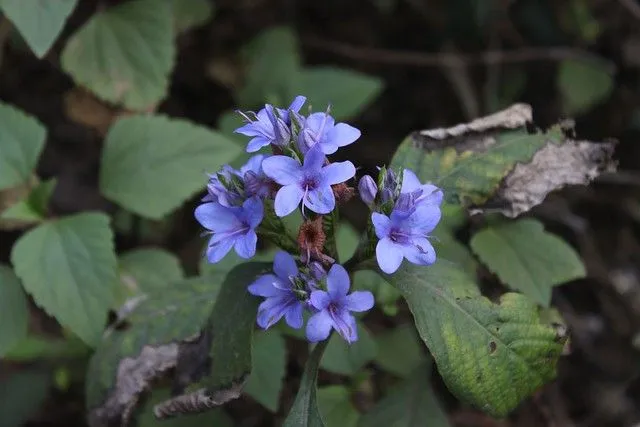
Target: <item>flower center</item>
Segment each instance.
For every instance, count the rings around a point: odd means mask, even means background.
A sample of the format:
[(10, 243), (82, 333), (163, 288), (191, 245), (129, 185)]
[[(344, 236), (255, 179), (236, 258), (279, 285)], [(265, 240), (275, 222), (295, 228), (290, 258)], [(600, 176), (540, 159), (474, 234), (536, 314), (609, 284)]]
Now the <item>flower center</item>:
[(389, 233), (389, 237), (393, 242), (401, 244), (405, 244), (409, 242), (410, 240), (410, 235), (403, 230), (395, 227), (391, 229)]

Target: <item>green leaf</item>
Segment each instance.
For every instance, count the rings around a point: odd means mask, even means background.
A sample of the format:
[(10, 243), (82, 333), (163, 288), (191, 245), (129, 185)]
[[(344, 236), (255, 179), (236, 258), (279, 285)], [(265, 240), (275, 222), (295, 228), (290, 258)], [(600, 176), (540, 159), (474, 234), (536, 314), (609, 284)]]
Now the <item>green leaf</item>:
[(273, 27), (259, 34), (245, 49), (244, 56), (247, 66), (245, 84), (236, 95), (239, 104), (249, 107), (256, 107), (262, 105), (266, 102), (285, 107), (293, 100), (290, 87), (294, 86), (299, 77), (300, 61), (299, 47), (296, 34), (290, 29), (285, 27)]
[(12, 205), (0, 214), (0, 220), (6, 220), (17, 221), (28, 224), (41, 222), (45, 220), (48, 212), (48, 203), (56, 184), (56, 179), (52, 179), (40, 183), (28, 194), (27, 198)]
[(276, 331), (272, 330), (268, 331), (256, 333), (253, 338), (252, 351), (252, 366), (251, 375), (245, 387), (245, 392), (272, 412), (277, 412), (279, 407), (279, 398), (286, 372), (286, 347), (284, 338)]
[(27, 334), (29, 316), (27, 300), (19, 280), (8, 266), (0, 265), (0, 357), (3, 357), (8, 351), (13, 349), (19, 341), (23, 339)]
[(91, 353), (91, 349), (84, 344), (80, 339), (74, 336), (64, 339), (53, 339), (35, 335), (30, 335), (19, 342), (9, 351), (4, 355), (4, 360), (22, 362), (20, 363), (48, 360), (58, 364), (63, 359), (84, 359)]
[(389, 279), (402, 293), (408, 304), (420, 335), (433, 355), (441, 375), (448, 387), (457, 397), (474, 405), (495, 417), (504, 417), (524, 399), (555, 376), (557, 360), (562, 352), (564, 338), (556, 334), (554, 328), (541, 322), (537, 307), (523, 295), (512, 293), (502, 295), (499, 306), (480, 295), (476, 286), (464, 272), (441, 261), (427, 268), (406, 263)]
[(169, 389), (154, 390), (145, 406), (141, 409), (138, 424), (139, 427), (194, 427), (199, 426), (222, 427), (233, 427), (235, 422), (225, 413), (223, 409), (211, 409), (199, 414), (189, 414), (166, 420), (157, 420), (153, 414), (153, 406), (171, 397)]
[(172, 3), (174, 23), (177, 32), (180, 33), (205, 24), (212, 16), (214, 11), (213, 4), (210, 0), (168, 0)]
[[(145, 358), (140, 352), (146, 347), (155, 349), (196, 336), (206, 325), (220, 288), (224, 275), (191, 278), (165, 289), (156, 289), (135, 305), (126, 318), (127, 327), (121, 330), (113, 330), (104, 336), (90, 362), (87, 375), (86, 390), (88, 408), (95, 408), (107, 401), (109, 393), (115, 394), (119, 392), (116, 387), (119, 367), (127, 359)], [(155, 368), (151, 360), (145, 370)], [(126, 371), (121, 375), (127, 375)]]
[(120, 280), (123, 286), (122, 287), (121, 295), (126, 298), (153, 292), (175, 284), (183, 280), (185, 276), (178, 258), (170, 252), (157, 248), (143, 248), (133, 250), (125, 253), (119, 257)]
[(406, 380), (398, 386), (394, 388), (369, 411), (360, 418), (359, 426), (364, 427), (423, 427), (427, 419), (429, 427), (450, 427), (448, 420), (429, 383), (430, 367), (426, 364), (413, 370)]
[(6, 379), (3, 379), (2, 388), (0, 388), (0, 414), (2, 414), (2, 427), (21, 427), (27, 425), (27, 421), (35, 415), (44, 402), (47, 397), (51, 383), (49, 374), (45, 372), (31, 371), (21, 371), (13, 374)]
[(378, 350), (375, 342), (366, 328), (358, 323), (358, 340), (350, 345), (338, 334), (332, 334), (320, 365), (322, 369), (338, 374), (350, 376), (355, 374), (367, 364), (375, 358)]
[(595, 62), (591, 63), (587, 63), (583, 61), (568, 59), (560, 63), (557, 79), (557, 84), (562, 97), (565, 114), (571, 115), (583, 113), (610, 96), (614, 86), (614, 82), (613, 77), (607, 68), (603, 65)]
[(425, 362), (425, 355), (414, 326), (406, 324), (397, 326), (390, 330), (375, 337), (378, 349), (378, 351), (375, 361), (382, 369), (401, 377), (409, 377), (417, 367)]
[(109, 217), (100, 213), (83, 213), (69, 216), (53, 221), (44, 223), (22, 236), (13, 247), (11, 254), (11, 261), (27, 292), (31, 294), (37, 304), (89, 344), (95, 344), (105, 326), (108, 310), (113, 304), (117, 270), (113, 242), (113, 235), (109, 225)]
[(436, 252), (437, 257), (457, 264), (462, 269), (467, 272), (471, 276), (475, 276), (478, 265), (478, 263), (469, 249), (468, 246), (457, 240), (450, 230), (439, 226), (432, 234), (433, 238), (431, 241)]
[(140, 215), (153, 219), (159, 219), (173, 210), (206, 185), (205, 171), (215, 171), (230, 160), (237, 156), (240, 151), (238, 146), (217, 133), (184, 120), (169, 119), (163, 116), (137, 116), (118, 120), (108, 133), (101, 161), (100, 186), (101, 190), (107, 198)]
[(57, 0), (35, 1), (30, 2), (28, 6), (25, 6), (25, 0), (0, 0), (0, 7), (9, 20), (13, 23), (29, 46), (38, 58), (42, 58), (49, 50), (61, 32), (68, 17), (76, 6), (77, 0)]
[(289, 96), (292, 100), (294, 96), (302, 94), (308, 97), (307, 104), (313, 107), (313, 111), (325, 111), (330, 104), (331, 114), (338, 120), (350, 118), (356, 116), (374, 100), (383, 89), (383, 81), (379, 78), (366, 75), (355, 71), (333, 67), (316, 67), (303, 69)]
[(38, 120), (18, 109), (0, 102), (0, 151), (0, 190), (17, 186), (28, 182), (32, 175), (37, 163), (45, 142), (46, 130)]
[(551, 299), (552, 287), (576, 279), (584, 277), (586, 273), (584, 266), (575, 250), (560, 238), (544, 231), (544, 224), (533, 219), (523, 219), (518, 221), (504, 222), (490, 225), (474, 235), (469, 243), (476, 254), (489, 269), (497, 274), (501, 281), (513, 289), (519, 290), (541, 305), (548, 307)]
[(318, 368), (324, 351), (328, 343), (328, 339), (316, 345), (308, 358), (300, 385), (293, 405), (288, 415), (283, 424), (283, 427), (326, 427), (318, 408), (317, 396), (317, 382)]
[(357, 427), (360, 415), (351, 402), (351, 393), (346, 387), (337, 385), (319, 388), (317, 396), (318, 400), (318, 406), (327, 427)]
[(132, 0), (99, 12), (95, 15), (70, 38), (62, 53), (61, 64), (64, 71), (70, 74), (78, 84), (86, 87), (100, 98), (111, 103), (121, 104), (132, 110), (144, 110), (153, 109), (166, 95), (175, 58), (173, 22), (170, 5), (167, 1), (147, 0)]

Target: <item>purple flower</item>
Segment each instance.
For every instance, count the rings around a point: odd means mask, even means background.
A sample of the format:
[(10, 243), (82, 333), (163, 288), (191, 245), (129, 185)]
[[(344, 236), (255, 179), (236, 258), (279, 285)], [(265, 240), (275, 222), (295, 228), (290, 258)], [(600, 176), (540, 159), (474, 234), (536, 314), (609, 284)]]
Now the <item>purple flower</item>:
[(358, 188), (359, 194), (362, 200), (365, 204), (370, 205), (374, 202), (378, 189), (376, 184), (372, 177), (368, 175), (364, 175), (359, 182)]
[(356, 291), (347, 296), (350, 286), (350, 282), (348, 274), (340, 264), (334, 264), (329, 271), (327, 279), (327, 291), (319, 290), (314, 290), (311, 294), (310, 300), (311, 304), (319, 312), (311, 316), (307, 324), (306, 333), (308, 340), (314, 342), (325, 340), (329, 335), (332, 327), (349, 343), (354, 343), (358, 338), (355, 317), (349, 312), (362, 312), (373, 308), (374, 300), (372, 293), (368, 291)]
[(201, 225), (213, 233), (208, 245), (206, 253), (210, 263), (215, 263), (219, 261), (234, 247), (237, 254), (241, 257), (246, 259), (250, 258), (255, 254), (257, 239), (255, 229), (263, 219), (263, 206), (261, 200), (255, 196), (246, 200), (241, 206), (233, 207), (227, 207), (215, 202), (205, 203), (197, 207), (195, 211), (195, 217)]
[(252, 157), (248, 160), (246, 164), (241, 167), (240, 173), (244, 180), (244, 188), (245, 192), (248, 197), (257, 196), (263, 198), (269, 196), (271, 189), (271, 185), (273, 181), (266, 176), (262, 168), (262, 162), (268, 156), (260, 154)]
[(411, 263), (421, 265), (432, 265), (436, 259), (435, 250), (428, 240), (428, 233), (434, 229), (440, 220), (441, 214), (439, 205), (424, 203), (415, 207), (408, 214), (405, 210), (394, 209), (389, 217), (383, 214), (375, 212), (371, 216), (377, 237), (380, 239), (376, 247), (376, 257), (381, 270), (388, 274), (396, 272), (405, 257)]
[(401, 194), (412, 194), (412, 201), (415, 205), (424, 204), (434, 204), (440, 206), (443, 200), (443, 193), (441, 189), (434, 185), (430, 184), (421, 184), (414, 172), (408, 169), (404, 169), (403, 174), (403, 178), (401, 190)]
[(224, 165), (221, 170), (215, 174), (209, 175), (209, 181), (207, 185), (207, 195), (201, 200), (204, 202), (216, 202), (224, 206), (229, 207), (236, 206), (242, 203), (244, 199), (239, 188), (238, 183), (240, 176), (239, 172), (228, 165)]
[(293, 328), (298, 329), (303, 325), (303, 312), (306, 305), (308, 290), (304, 279), (300, 274), (293, 257), (285, 251), (279, 251), (274, 258), (273, 270), (275, 274), (262, 275), (248, 287), (248, 291), (254, 295), (267, 298), (258, 307), (257, 324), (265, 330), (276, 323), (284, 316), (287, 324)]
[(392, 199), (396, 193), (396, 189), (398, 184), (396, 176), (392, 169), (386, 169), (383, 171), (382, 184), (380, 190), (381, 195), (380, 196), (381, 202), (385, 203)]
[(361, 132), (357, 129), (345, 123), (341, 123), (335, 124), (335, 120), (327, 113), (318, 112), (309, 115), (305, 121), (303, 129), (299, 132), (298, 143), (301, 150), (305, 152), (314, 146), (319, 145), (323, 153), (328, 154), (333, 154), (341, 147), (351, 144), (361, 136)]
[(253, 138), (249, 142), (246, 151), (251, 153), (271, 144), (280, 145), (285, 145), (289, 143), (291, 137), (291, 133), (289, 129), (290, 124), (290, 120), (288, 111), (298, 112), (306, 100), (304, 96), (297, 96), (287, 110), (279, 109), (274, 109), (273, 105), (268, 104), (255, 115), (253, 119), (242, 113), (248, 123), (234, 131), (237, 133), (242, 134)]
[(303, 166), (295, 159), (284, 156), (271, 156), (263, 161), (262, 166), (266, 175), (282, 186), (278, 191), (275, 198), (275, 211), (278, 216), (283, 217), (294, 211), (301, 201), (309, 209), (319, 214), (325, 214), (331, 212), (335, 206), (335, 198), (331, 185), (339, 184), (355, 176), (355, 166), (349, 161), (334, 163), (324, 166), (325, 157), (319, 149), (312, 149), (306, 154)]

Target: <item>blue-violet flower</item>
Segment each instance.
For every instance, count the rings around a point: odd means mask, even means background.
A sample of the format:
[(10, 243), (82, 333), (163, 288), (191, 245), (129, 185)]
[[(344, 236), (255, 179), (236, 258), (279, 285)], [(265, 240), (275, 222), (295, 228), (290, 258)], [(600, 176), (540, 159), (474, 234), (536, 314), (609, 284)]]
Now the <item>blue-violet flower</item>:
[(262, 162), (267, 156), (262, 154), (258, 154), (250, 158), (245, 165), (241, 166), (240, 173), (244, 181), (244, 189), (248, 197), (255, 196), (263, 198), (269, 196), (272, 187), (273, 181), (265, 175), (262, 166)]
[(362, 200), (365, 204), (370, 205), (374, 203), (378, 189), (376, 184), (372, 177), (368, 175), (364, 175), (359, 181), (358, 188), (359, 194)]
[(317, 144), (324, 154), (333, 154), (341, 147), (351, 144), (361, 136), (361, 132), (356, 128), (345, 123), (341, 123), (335, 124), (335, 120), (327, 113), (318, 112), (310, 114), (305, 120), (303, 129), (299, 132), (298, 141), (300, 149), (305, 152)]

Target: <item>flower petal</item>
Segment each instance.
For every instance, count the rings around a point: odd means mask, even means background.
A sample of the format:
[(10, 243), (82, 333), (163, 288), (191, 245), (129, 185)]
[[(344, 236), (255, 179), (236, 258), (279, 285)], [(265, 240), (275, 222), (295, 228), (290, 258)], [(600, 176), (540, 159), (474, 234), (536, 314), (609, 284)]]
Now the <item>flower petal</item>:
[(333, 326), (340, 335), (350, 344), (358, 340), (357, 325), (354, 316), (350, 314), (347, 310), (341, 310), (336, 313), (332, 316), (333, 322)]
[(371, 216), (372, 221), (376, 234), (379, 239), (382, 239), (389, 236), (391, 228), (391, 220), (386, 215), (377, 212), (373, 212)]
[(303, 323), (303, 310), (304, 308), (302, 303), (298, 302), (289, 306), (285, 314), (285, 319), (287, 324), (294, 329), (298, 329), (302, 327)]
[(361, 132), (356, 128), (345, 123), (339, 123), (329, 131), (326, 136), (326, 141), (337, 145), (341, 147), (348, 145), (354, 142), (361, 136)]
[(209, 263), (215, 263), (219, 262), (223, 258), (224, 258), (233, 246), (235, 242), (235, 238), (221, 237), (221, 238), (214, 234), (210, 240), (209, 245), (206, 252)]
[(240, 222), (235, 215), (233, 210), (218, 203), (214, 202), (200, 204), (195, 210), (194, 214), (197, 221), (204, 227), (215, 232), (231, 230), (240, 225)]
[(403, 174), (403, 178), (402, 182), (401, 193), (408, 193), (418, 189), (421, 185), (420, 181), (416, 175), (412, 170), (408, 169), (404, 169)]
[(263, 218), (264, 214), (264, 209), (262, 201), (257, 197), (251, 197), (244, 202), (242, 208), (242, 217), (251, 228), (254, 229), (260, 224)]
[(262, 136), (257, 136), (249, 141), (248, 146), (247, 144), (246, 152), (251, 153), (255, 152), (259, 150), (263, 147), (267, 146), (271, 143), (271, 139), (268, 139)]
[(412, 230), (412, 234), (417, 235), (423, 235), (432, 231), (438, 224), (441, 218), (441, 211), (438, 205), (426, 204), (419, 204), (414, 211), (404, 222), (406, 227), (410, 228)]
[(240, 169), (240, 176), (244, 176), (247, 172), (251, 171), (259, 175), (262, 171), (262, 161), (267, 157), (263, 154), (258, 154), (251, 157)]
[(426, 184), (419, 187), (422, 191), (421, 195), (418, 199), (419, 203), (434, 204), (440, 206), (443, 200), (443, 191), (438, 187), (432, 184)]
[(304, 160), (304, 164), (303, 168), (306, 174), (317, 172), (321, 170), (326, 158), (320, 147), (315, 144), (306, 154)]
[(304, 193), (302, 189), (296, 184), (292, 185), (283, 186), (276, 194), (274, 205), (276, 216), (283, 217), (294, 211), (298, 206), (303, 197)]
[(346, 297), (345, 306), (346, 310), (357, 312), (361, 312), (366, 311), (372, 308), (374, 304), (374, 298), (372, 293), (368, 291), (355, 291)]
[(272, 326), (280, 320), (288, 309), (288, 299), (279, 297), (268, 298), (258, 306), (257, 321), (258, 325), (264, 329), (267, 329)]
[(236, 239), (235, 246), (235, 251), (241, 258), (248, 259), (254, 256), (256, 251), (257, 235), (255, 231), (251, 229), (244, 235), (240, 236)]
[(273, 269), (275, 273), (280, 279), (288, 281), (290, 276), (297, 276), (299, 272), (295, 259), (286, 251), (280, 250), (275, 254), (274, 258)]
[(262, 164), (262, 168), (265, 174), (279, 184), (284, 185), (289, 185), (300, 182), (302, 175), (302, 168), (299, 162), (292, 158), (285, 156), (278, 155), (269, 157), (263, 160)]
[(288, 109), (297, 113), (301, 108), (306, 101), (306, 97), (304, 96), (300, 96), (300, 95), (295, 97), (295, 98), (290, 105)]
[(333, 321), (327, 310), (323, 310), (310, 317), (307, 323), (306, 331), (307, 339), (311, 342), (318, 342), (327, 339), (331, 330), (332, 324), (333, 326)]
[(281, 295), (283, 291), (274, 286), (274, 282), (279, 281), (279, 278), (272, 274), (266, 274), (258, 277), (253, 283), (248, 286), (248, 292), (253, 295), (265, 297), (269, 297)]
[(427, 238), (414, 238), (412, 241), (413, 245), (405, 246), (403, 252), (408, 261), (414, 264), (421, 265), (432, 265), (436, 260), (435, 250)]
[(388, 274), (394, 273), (399, 267), (402, 262), (403, 256), (402, 246), (394, 243), (388, 238), (383, 238), (378, 243), (376, 247), (376, 258), (381, 270)]
[(331, 185), (342, 183), (354, 177), (356, 171), (355, 167), (352, 162), (348, 161), (344, 161), (330, 164), (322, 168), (320, 173), (322, 178), (322, 183), (326, 184)]
[(327, 289), (332, 301), (341, 301), (347, 294), (350, 287), (350, 280), (347, 272), (344, 267), (338, 264), (334, 264), (329, 271), (327, 279)]
[(325, 291), (320, 290), (316, 290), (311, 293), (310, 298), (310, 302), (312, 306), (318, 310), (324, 310), (331, 302), (331, 298), (329, 294)]
[(320, 186), (317, 188), (307, 192), (303, 200), (304, 205), (311, 210), (319, 214), (325, 214), (331, 212), (335, 207), (335, 196), (331, 187), (329, 186)]

